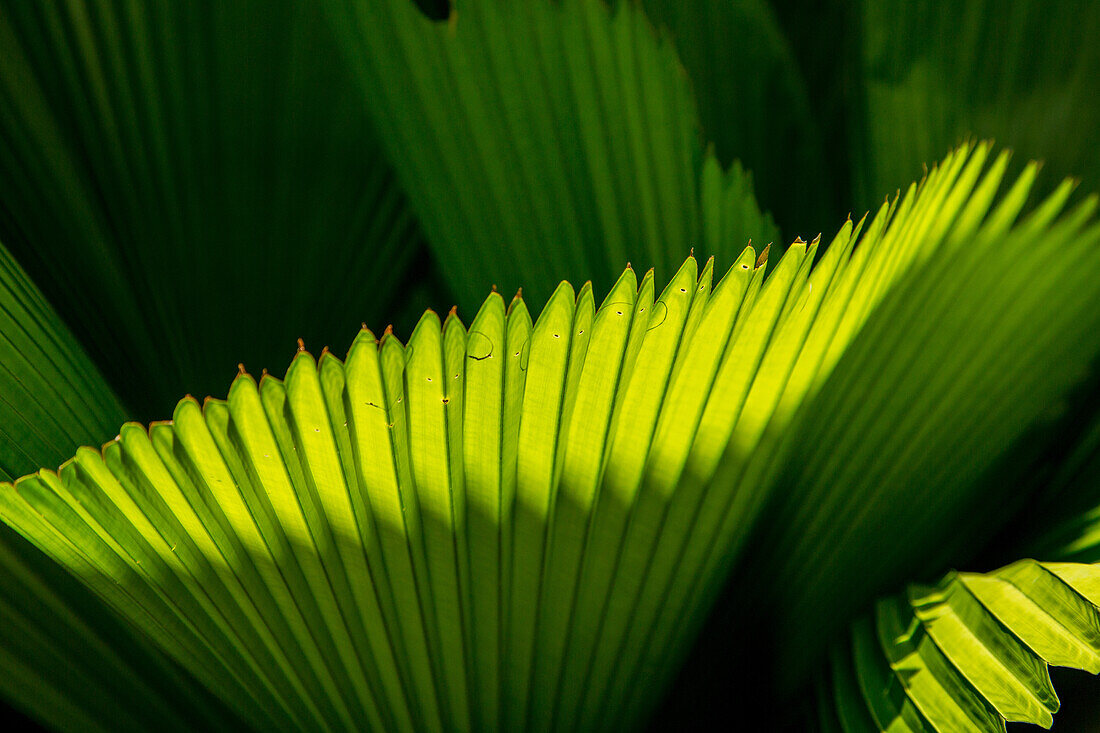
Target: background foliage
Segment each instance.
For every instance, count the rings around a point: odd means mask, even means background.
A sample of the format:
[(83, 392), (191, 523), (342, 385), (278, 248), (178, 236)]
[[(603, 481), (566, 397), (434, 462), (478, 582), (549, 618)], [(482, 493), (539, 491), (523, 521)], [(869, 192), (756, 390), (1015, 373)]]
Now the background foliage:
[[(123, 421), (164, 419), (182, 395), (222, 395), (242, 362), (255, 374), (287, 364), (298, 340), (342, 353), (360, 322), (410, 335), (427, 306), (473, 318), (491, 287), (509, 296), (522, 286), (527, 309), (537, 315), (563, 278), (609, 293), (627, 263), (662, 288), (691, 250), (724, 273), (751, 239), (758, 253), (771, 242), (770, 271), (792, 241), (796, 255), (821, 262), (840, 224), (876, 210), (962, 141), (991, 138), (1016, 155), (991, 164), (1006, 181), (1031, 180), (1030, 158), (1046, 161), (1023, 214), (1051, 193), (1070, 210), (1100, 186), (1100, 6), (1085, 0), (810, 2), (803, 0), (461, 0), (366, 0), (262, 3), (20, 2), (0, 2), (0, 243), (4, 381), (0, 383), (0, 478), (14, 479), (111, 439)], [(1066, 257), (1086, 240), (1049, 235), (1040, 247), (1021, 233), (1017, 259), (987, 270), (986, 290), (957, 274), (981, 248), (954, 250), (946, 218), (923, 231), (954, 258), (917, 266), (886, 303), (892, 320), (881, 317), (799, 414), (758, 523), (746, 522), (739, 563), (711, 564), (733, 576), (678, 678), (654, 725), (721, 719), (801, 725), (807, 705), (782, 705), (875, 599), (913, 582), (935, 584), (952, 566), (989, 572), (1022, 558), (1097, 563), (1100, 492), (1100, 387), (1091, 360), (1100, 349), (1082, 303), (1059, 291), (1075, 275), (1086, 299), (1088, 270)], [(3, 611), (28, 642), (12, 659), (68, 658), (49, 630), (73, 627), (88, 647), (71, 653), (85, 660), (104, 654), (124, 685), (148, 682), (147, 696), (204, 726), (233, 719), (194, 679), (99, 606), (100, 602), (5, 526), (0, 545), (13, 591)], [(981, 333), (1004, 333), (1001, 356), (980, 349), (945, 374), (942, 357), (979, 332), (971, 317), (991, 303), (1000, 308)], [(35, 688), (66, 722), (66, 676), (47, 672)], [(867, 404), (913, 419), (909, 433), (884, 421), (844, 422)], [(932, 319), (943, 329), (929, 347), (901, 357), (897, 345)], [(1072, 697), (1055, 725), (1077, 731), (1099, 714)], [(945, 203), (924, 192), (929, 210), (961, 212), (976, 183)], [(1054, 364), (1040, 349), (1058, 335), (1073, 346)], [(1022, 262), (1032, 269), (1017, 291), (1004, 289)], [(1049, 295), (1035, 302), (998, 298), (1006, 292)], [(90, 687), (79, 708), (112, 693)], [(829, 463), (830, 450), (852, 459), (844, 470)], [(1077, 192), (1058, 187), (1065, 176), (1079, 176)], [(90, 665), (72, 674), (91, 681), (99, 670)], [(953, 303), (942, 312), (905, 303)]]

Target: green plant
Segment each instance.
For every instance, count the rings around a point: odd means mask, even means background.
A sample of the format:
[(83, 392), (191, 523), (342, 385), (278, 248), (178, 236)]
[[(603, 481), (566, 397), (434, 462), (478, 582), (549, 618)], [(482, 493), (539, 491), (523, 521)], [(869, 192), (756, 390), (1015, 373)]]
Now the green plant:
[[(1038, 167), (954, 136), (997, 132), (1094, 183), (1096, 51), (1053, 53), (1098, 29), (1100, 12), (1084, 3), (1072, 13), (1037, 3), (972, 3), (954, 13), (909, 3), (839, 4), (827, 10), (855, 38), (827, 65), (800, 41), (802, 3), (463, 0), (436, 22), (407, 0), (327, 0), (323, 3), (3, 3), (0, 24), (0, 356), (0, 566), (0, 694), (34, 718), (59, 729), (615, 729), (645, 725), (670, 686), (674, 696), (659, 720), (690, 715), (674, 680), (713, 608), (719, 608), (685, 672), (715, 679), (745, 730), (809, 724), (827, 730), (1003, 730), (1006, 720), (1050, 726), (1058, 706), (1047, 665), (1100, 671), (1100, 392), (1091, 370), (1100, 354), (1100, 232), (1094, 195), (1076, 195), (1074, 181), (1038, 183)], [(843, 220), (843, 201), (867, 202), (954, 146), (923, 178), (825, 240), (778, 236)], [(386, 316), (415, 325), (407, 342), (363, 324), (343, 360), (305, 344), (340, 343), (360, 319)], [(1017, 31), (1020, 51), (989, 68), (990, 27)], [(276, 365), (294, 336), (304, 336), (283, 379), (239, 365)], [(220, 393), (233, 378), (226, 400), (183, 398), (167, 422), (123, 422), (165, 416), (179, 393)], [(450, 297), (460, 305), (441, 318), (423, 305)], [(707, 645), (738, 656), (705, 664)]]

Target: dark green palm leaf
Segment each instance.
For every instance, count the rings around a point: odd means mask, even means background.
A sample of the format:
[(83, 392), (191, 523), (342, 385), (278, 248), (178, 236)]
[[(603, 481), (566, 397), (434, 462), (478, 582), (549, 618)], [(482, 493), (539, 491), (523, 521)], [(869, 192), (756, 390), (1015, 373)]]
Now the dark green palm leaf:
[(91, 2), (4, 3), (0, 16), (0, 234), (138, 416), (160, 415), (182, 392), (211, 392), (232, 375), (238, 362), (275, 364), (298, 336), (325, 342), (368, 318), (391, 312), (407, 264), (417, 252), (417, 232), (320, 12), (312, 3), (276, 2), (193, 3)]
[[(392, 161), (435, 254), (465, 309), (474, 309), (490, 284), (509, 292), (522, 285), (532, 303), (546, 302), (556, 281), (568, 277), (609, 287), (625, 263), (656, 268), (660, 277), (668, 277), (691, 248), (731, 260), (749, 239), (765, 245), (776, 237), (773, 224), (757, 208), (750, 183), (738, 165), (724, 176), (711, 156), (704, 155), (694, 104), (675, 50), (655, 32), (639, 9), (625, 2), (612, 11), (603, 3), (586, 0), (511, 2), (504, 0), (471, 0), (455, 3), (448, 22), (431, 22), (406, 0), (347, 2), (329, 2), (387, 154)], [(731, 214), (719, 218), (715, 199), (727, 200)]]

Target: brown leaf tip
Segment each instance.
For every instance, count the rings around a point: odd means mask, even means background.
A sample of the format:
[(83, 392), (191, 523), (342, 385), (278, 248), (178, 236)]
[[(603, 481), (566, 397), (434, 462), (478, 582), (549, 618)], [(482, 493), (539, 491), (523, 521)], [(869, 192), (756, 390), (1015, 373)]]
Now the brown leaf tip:
[(771, 243), (768, 243), (762, 251), (758, 257), (755, 266), (757, 268), (759, 268), (765, 264), (766, 264), (770, 250)]
[(305, 352), (305, 347), (304, 340), (301, 338), (297, 338), (297, 348), (298, 352)]
[(238, 368), (239, 374), (240, 376), (244, 376), (246, 374), (246, 370), (244, 364), (242, 363), (238, 363)]

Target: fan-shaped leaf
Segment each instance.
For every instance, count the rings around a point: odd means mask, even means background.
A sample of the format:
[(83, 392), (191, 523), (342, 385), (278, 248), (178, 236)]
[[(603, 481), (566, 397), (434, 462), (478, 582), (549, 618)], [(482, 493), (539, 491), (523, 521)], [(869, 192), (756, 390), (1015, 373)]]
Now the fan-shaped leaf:
[[(0, 490), (3, 518), (82, 578), (117, 610), (245, 716), (282, 727), (350, 727), (360, 720), (384, 728), (602, 729), (632, 724), (655, 702), (777, 483), (792, 427), (799, 428), (831, 379), (850, 374), (849, 349), (861, 356), (879, 336), (879, 318), (956, 276), (974, 277), (979, 263), (1010, 292), (1060, 302), (1093, 294), (1097, 228), (1082, 229), (1087, 210), (1056, 221), (1059, 197), (1013, 228), (1028, 177), (988, 216), (1005, 159), (982, 178), (988, 148), (961, 149), (868, 224), (846, 224), (814, 267), (818, 243), (795, 242), (765, 281), (761, 258), (748, 248), (713, 288), (710, 262), (699, 277), (691, 258), (657, 297), (652, 274), (639, 281), (628, 267), (598, 309), (592, 288), (560, 285), (533, 326), (520, 299), (507, 308), (493, 293), (467, 330), (453, 312), (443, 323), (429, 311), (405, 347), (387, 331), (380, 341), (363, 329), (344, 361), (298, 353), (284, 380), (238, 376), (226, 401), (184, 399), (170, 423), (126, 427), (100, 454), (84, 448), (56, 474), (45, 470)], [(1060, 291), (1046, 280), (1006, 278), (1017, 260), (996, 258), (995, 243), (1009, 255), (1017, 249), (1075, 251), (1074, 290)], [(1051, 339), (1075, 338), (1081, 315), (1072, 309), (1049, 323)]]

